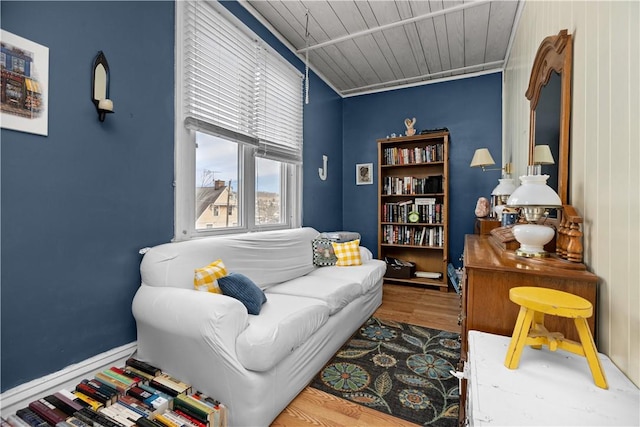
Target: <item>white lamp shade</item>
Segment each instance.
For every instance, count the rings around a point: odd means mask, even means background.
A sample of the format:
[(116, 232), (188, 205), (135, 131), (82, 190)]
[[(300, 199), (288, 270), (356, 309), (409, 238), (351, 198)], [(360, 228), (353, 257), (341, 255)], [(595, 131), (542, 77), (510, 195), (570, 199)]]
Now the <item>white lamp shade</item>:
[(549, 175), (527, 175), (520, 177), (522, 185), (516, 189), (510, 196), (507, 201), (507, 206), (518, 207), (539, 207), (558, 208), (563, 205), (557, 193), (550, 187), (546, 183)]
[(543, 164), (554, 164), (555, 162), (549, 146), (550, 145), (536, 145), (534, 149), (534, 163), (542, 165)]
[(494, 165), (495, 162), (487, 148), (481, 148), (476, 150), (471, 162), (470, 167), (478, 167), (483, 166)]
[(499, 179), (499, 183), (492, 191), (491, 195), (496, 196), (502, 196), (511, 195), (515, 191), (516, 187), (513, 179), (507, 178)]

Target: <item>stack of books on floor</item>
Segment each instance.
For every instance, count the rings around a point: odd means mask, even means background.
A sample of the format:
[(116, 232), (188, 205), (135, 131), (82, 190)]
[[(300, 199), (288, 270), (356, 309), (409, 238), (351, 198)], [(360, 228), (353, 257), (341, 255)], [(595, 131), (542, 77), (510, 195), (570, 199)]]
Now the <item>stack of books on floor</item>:
[(163, 372), (158, 368), (131, 357), (122, 368), (113, 367), (98, 373), (91, 379), (83, 379), (73, 391), (63, 390), (29, 403), (28, 407), (19, 410), (2, 421), (2, 426), (25, 427), (215, 427), (226, 427), (226, 409), (224, 405), (212, 398), (197, 391), (193, 391), (191, 386)]

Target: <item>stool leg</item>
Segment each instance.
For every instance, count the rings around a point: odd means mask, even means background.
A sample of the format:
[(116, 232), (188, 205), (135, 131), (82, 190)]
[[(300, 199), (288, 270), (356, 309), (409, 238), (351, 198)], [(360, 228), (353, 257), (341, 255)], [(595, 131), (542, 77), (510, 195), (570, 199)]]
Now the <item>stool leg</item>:
[(607, 383), (597, 352), (593, 338), (588, 325), (586, 319), (582, 318), (575, 318), (574, 320), (582, 344), (583, 350), (596, 385), (601, 388), (608, 389)]
[[(544, 325), (544, 313), (535, 311), (533, 319), (532, 327), (538, 331), (543, 332), (547, 332), (547, 331)], [(542, 348), (542, 345), (531, 345), (532, 348), (539, 350)]]
[(518, 366), (522, 351), (526, 342), (530, 327), (535, 314), (534, 310), (527, 309), (526, 307), (521, 306), (520, 310), (505, 359), (504, 365), (510, 369), (516, 369)]

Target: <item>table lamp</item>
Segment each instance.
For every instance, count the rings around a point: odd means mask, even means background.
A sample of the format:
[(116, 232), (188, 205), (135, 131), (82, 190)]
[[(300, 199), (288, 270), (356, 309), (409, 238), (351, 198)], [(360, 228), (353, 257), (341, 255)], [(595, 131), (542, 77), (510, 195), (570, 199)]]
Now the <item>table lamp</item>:
[(536, 175), (541, 175), (542, 171), (541, 172), (542, 165), (547, 165), (554, 164), (555, 162), (549, 145), (536, 145), (534, 148), (534, 164), (529, 167), (534, 169), (529, 174)]
[(510, 195), (515, 191), (516, 187), (513, 179), (509, 178), (503, 178), (499, 179), (499, 183), (493, 190), (491, 194), (494, 213), (496, 217), (500, 220), (502, 215), (502, 212)]
[(553, 208), (558, 209), (563, 206), (557, 193), (546, 184), (549, 175), (528, 175), (519, 177), (522, 185), (516, 189), (507, 200), (507, 206), (519, 208), (521, 215), (528, 224), (516, 224), (512, 230), (515, 238), (520, 244), (520, 248), (515, 251), (517, 255), (525, 257), (545, 257), (549, 254), (544, 250), (544, 245), (551, 241), (556, 231), (549, 226), (538, 224), (539, 220), (547, 215), (547, 210)]

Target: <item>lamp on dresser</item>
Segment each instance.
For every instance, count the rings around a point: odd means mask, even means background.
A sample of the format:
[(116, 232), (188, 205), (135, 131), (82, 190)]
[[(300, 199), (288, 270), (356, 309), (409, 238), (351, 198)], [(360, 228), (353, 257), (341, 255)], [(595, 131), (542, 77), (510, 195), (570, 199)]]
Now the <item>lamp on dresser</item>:
[(527, 223), (513, 226), (513, 235), (520, 244), (520, 248), (516, 250), (516, 255), (527, 257), (545, 257), (549, 254), (544, 250), (544, 246), (553, 239), (556, 229), (538, 223), (541, 219), (545, 219), (548, 214), (548, 209), (560, 209), (562, 204), (558, 194), (546, 184), (549, 175), (528, 175), (520, 177), (522, 185), (513, 192), (507, 201), (507, 206), (519, 208), (522, 216)]

